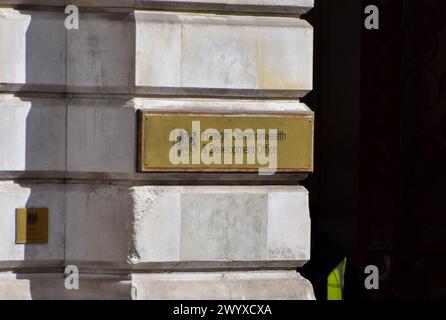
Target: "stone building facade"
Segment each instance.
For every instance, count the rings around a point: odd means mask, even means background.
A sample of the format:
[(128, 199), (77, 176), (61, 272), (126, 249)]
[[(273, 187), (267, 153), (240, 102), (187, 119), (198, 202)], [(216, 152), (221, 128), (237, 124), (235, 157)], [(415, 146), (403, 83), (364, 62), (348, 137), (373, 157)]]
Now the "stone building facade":
[[(310, 221), (307, 190), (298, 184), (306, 174), (278, 174), (268, 177), (235, 173), (141, 173), (138, 169), (138, 110), (192, 112), (238, 112), (287, 114), (312, 111), (299, 100), (312, 89), (313, 29), (300, 15), (313, 8), (313, 0), (185, 0), (139, 1), (123, 0), (97, 1), (3, 0), (0, 7), (0, 299), (90, 299), (99, 298), (132, 299), (308, 299), (314, 298), (311, 284), (294, 270), (310, 259)], [(48, 244), (16, 244), (16, 212), (17, 208), (49, 208)], [(79, 30), (66, 30), (64, 9), (69, 3), (80, 7)], [(64, 268), (73, 264), (80, 269), (80, 290), (66, 290)]]

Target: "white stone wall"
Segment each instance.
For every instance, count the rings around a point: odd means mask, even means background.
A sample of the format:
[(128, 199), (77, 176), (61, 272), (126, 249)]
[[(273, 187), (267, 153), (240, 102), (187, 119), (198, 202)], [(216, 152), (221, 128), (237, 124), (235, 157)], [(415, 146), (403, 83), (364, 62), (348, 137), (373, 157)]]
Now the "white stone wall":
[(5, 62), (0, 74), (0, 83), (13, 84), (46, 85), (48, 91), (56, 90), (56, 85), (69, 87), (69, 91), (128, 93), (136, 91), (135, 86), (144, 91), (164, 88), (164, 92), (177, 93), (181, 89), (195, 89), (196, 93), (208, 89), (232, 90), (292, 90), (297, 97), (305, 94), (312, 89), (312, 63), (313, 33), (312, 28), (306, 21), (294, 18), (220, 15), (207, 14), (140, 11), (129, 13), (81, 13), (81, 29), (66, 31), (63, 27), (64, 13), (1, 9), (0, 20), (0, 58)]
[[(0, 13), (0, 298), (12, 296), (9, 289), (14, 282), (21, 289), (14, 292), (17, 297), (32, 298), (59, 297), (44, 285), (46, 278), (56, 289), (60, 284), (57, 276), (43, 274), (72, 263), (80, 266), (86, 280), (84, 293), (70, 296), (58, 295), (67, 298), (98, 297), (94, 291), (109, 287), (120, 298), (140, 298), (188, 297), (184, 284), (196, 280), (197, 290), (189, 292), (191, 298), (199, 297), (198, 292), (208, 285), (210, 297), (231, 298), (307, 298), (311, 296), (308, 284), (294, 273), (283, 274), (283, 270), (297, 267), (310, 259), (310, 220), (308, 208), (308, 192), (297, 184), (300, 177), (274, 177), (269, 181), (276, 186), (260, 185), (256, 177), (240, 175), (220, 175), (142, 174), (137, 171), (137, 110), (178, 111), (235, 111), (290, 113), (311, 111), (298, 100), (312, 89), (313, 29), (298, 16), (313, 6), (313, 0), (276, 0), (157, 1), (156, 7), (149, 2), (119, 0), (94, 2), (79, 0), (72, 3), (95, 9), (80, 13), (80, 30), (65, 30), (62, 3), (51, 1), (5, 1)], [(15, 208), (45, 207), (49, 209), (49, 241), (47, 245), (15, 245)], [(195, 270), (191, 278), (137, 277), (126, 279), (133, 270), (139, 274), (156, 270), (181, 272)], [(232, 273), (241, 268), (257, 270), (261, 275), (225, 276), (226, 282), (207, 273), (217, 269)], [(19, 270), (25, 267), (39, 268), (43, 276), (28, 276), (22, 271), (16, 280), (2, 275), (2, 271)], [(274, 285), (276, 277), (264, 272), (272, 268), (278, 270), (280, 279), (276, 283), (293, 284), (285, 294)], [(119, 273), (119, 278), (89, 280), (88, 274)], [(170, 284), (165, 296), (152, 294), (151, 288), (166, 285), (167, 280)], [(43, 10), (21, 9), (28, 4), (49, 5)], [(200, 185), (205, 181), (213, 181), (212, 186)], [(258, 290), (263, 286), (269, 293)]]
[[(33, 266), (37, 260), (66, 260), (74, 263), (91, 262), (106, 262), (120, 265), (150, 263), (166, 263), (166, 268), (177, 262), (191, 263), (214, 262), (213, 266), (230, 266), (231, 262), (245, 262), (252, 266), (260, 263), (274, 262), (281, 266), (300, 265), (309, 259), (309, 247), (310, 225), (308, 209), (308, 193), (303, 187), (203, 186), (137, 186), (77, 184), (43, 184), (2, 182), (0, 186), (1, 222), (4, 229), (1, 235), (0, 261), (15, 261)], [(23, 207), (48, 207), (50, 211), (49, 236), (49, 245), (15, 245), (15, 209)]]
[(140, 11), (135, 13), (136, 25), (136, 86), (203, 88), (248, 89), (310, 90), (312, 85), (312, 28), (306, 21), (298, 19), (284, 18), (233, 16), (220, 16), (200, 14), (156, 13)]

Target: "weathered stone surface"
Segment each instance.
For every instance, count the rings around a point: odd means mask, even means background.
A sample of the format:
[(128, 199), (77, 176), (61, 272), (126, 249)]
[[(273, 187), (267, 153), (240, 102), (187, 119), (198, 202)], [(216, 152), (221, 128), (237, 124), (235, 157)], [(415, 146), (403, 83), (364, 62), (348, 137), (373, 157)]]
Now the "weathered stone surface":
[(210, 17), (197, 16), (193, 17), (186, 16), (181, 18), (183, 27), (182, 39), (181, 84), (187, 87), (255, 89), (271, 89), (262, 87), (260, 83), (262, 63), (259, 58), (259, 52), (258, 43), (262, 41), (257, 25), (249, 25), (245, 19), (239, 21), (235, 18), (230, 18), (226, 20)]
[(136, 117), (134, 108), (132, 103), (126, 100), (88, 99), (73, 99), (68, 106), (67, 119), (67, 171), (77, 172), (133, 173), (135, 171), (136, 143)]
[(134, 222), (134, 250), (131, 254), (130, 260), (134, 263), (144, 262), (175, 261), (179, 261), (181, 254), (181, 193), (172, 188), (154, 187), (138, 187), (133, 190), (132, 195), (135, 207), (134, 210), (135, 217)]
[(309, 259), (311, 246), (310, 241), (310, 231), (311, 223), (308, 209), (309, 205), (308, 200), (308, 194), (304, 188), (294, 191), (290, 187), (287, 191), (271, 193), (268, 196), (268, 207), (269, 211), (268, 228), (268, 250), (267, 259), (272, 260), (279, 259), (294, 260), (299, 257), (301, 259)]
[(166, 14), (139, 12), (135, 15), (136, 25), (136, 45), (135, 70), (135, 81), (136, 85), (154, 86), (177, 87), (181, 87), (181, 76), (182, 44), (181, 40), (182, 34), (182, 26), (178, 17), (174, 14)]
[(279, 300), (283, 299), (288, 300), (314, 300), (315, 298), (311, 284), (297, 273), (293, 271), (286, 272), (246, 272), (240, 273), (236, 272), (212, 273), (164, 274), (151, 274), (141, 275), (137, 274), (133, 276), (133, 288), (132, 299), (176, 299), (197, 300), (201, 299), (220, 300)]
[(65, 171), (65, 146), (66, 142), (65, 138), (66, 112), (64, 99), (24, 98), (16, 98), (11, 95), (0, 95), (0, 171)]
[(132, 283), (129, 276), (97, 275), (81, 275), (79, 281), (79, 290), (65, 290), (65, 279), (63, 273), (38, 273), (34, 274), (20, 273), (18, 274), (0, 273), (0, 300), (104, 300), (113, 299), (127, 300), (131, 299)]
[(298, 90), (307, 91), (312, 89), (312, 46), (313, 36), (312, 27), (303, 20), (287, 18), (220, 16), (202, 14), (160, 13), (136, 11), (136, 85), (141, 86), (199, 88), (247, 89), (258, 90)]
[(232, 111), (241, 112), (275, 113), (300, 112), (309, 112), (312, 110), (306, 105), (296, 100), (288, 100), (242, 99), (244, 100), (236, 99), (216, 99), (194, 98), (184, 99), (186, 98), (167, 99), (145, 98), (134, 98), (134, 107), (139, 110), (167, 111), (198, 112), (220, 112), (228, 112)]
[(100, 13), (83, 13), (80, 22), (80, 29), (67, 32), (67, 85), (72, 86), (91, 86), (95, 87), (100, 86), (130, 86), (134, 85), (134, 62), (135, 56), (134, 23), (132, 14), (124, 13), (116, 13), (112, 14)]
[(0, 273), (0, 300), (27, 299), (49, 299), (53, 300), (68, 299), (119, 299), (152, 300), (168, 299), (177, 300), (200, 300), (204, 299), (217, 300), (311, 300), (315, 299), (311, 284), (294, 271), (275, 271), (271, 272), (230, 272), (210, 273), (202, 272), (180, 273), (162, 273), (122, 275), (106, 275), (80, 274), (79, 290), (65, 290), (63, 274), (59, 273), (17, 274)]
[(268, 206), (267, 195), (262, 193), (255, 195), (242, 193), (236, 194), (185, 194), (182, 198), (182, 223), (181, 260), (194, 261), (224, 261), (232, 260), (236, 261), (253, 260), (261, 261), (266, 259)]
[[(3, 182), (0, 186), (0, 208), (5, 228), (0, 237), (4, 245), (0, 246), (0, 261), (19, 260), (44, 260), (59, 259), (83, 263), (106, 262), (121, 267), (134, 264), (144, 269), (144, 264), (157, 263), (160, 268), (172, 267), (175, 263), (212, 262), (214, 267), (219, 265), (231, 267), (231, 263), (250, 262), (250, 266), (262, 266), (266, 261), (288, 266), (299, 266), (309, 259), (310, 233), (307, 192), (303, 187), (224, 187), (134, 186), (70, 184), (66, 185), (34, 184), (25, 185)], [(23, 207), (46, 207), (50, 209), (50, 245), (15, 245), (15, 227), (14, 219), (15, 209)]]
[[(151, 262), (217, 262), (250, 261), (256, 262), (267, 261), (293, 261), (295, 266), (301, 265), (309, 259), (310, 237), (310, 226), (307, 191), (302, 187), (194, 187), (134, 187), (132, 191), (136, 213), (135, 226), (135, 259), (138, 263)], [(159, 250), (159, 244), (169, 251)], [(160, 235), (160, 239), (154, 239), (154, 235)], [(161, 243), (169, 239), (169, 245)]]
[(22, 11), (5, 8), (0, 8), (0, 83), (16, 83), (65, 85), (65, 36), (64, 21), (65, 17), (63, 13), (55, 12), (33, 11)]
[(126, 263), (131, 246), (132, 236), (133, 209), (128, 188), (117, 186), (107, 186), (69, 185), (67, 188), (66, 211), (67, 209), (66, 230), (66, 247), (65, 258), (70, 261), (88, 262), (89, 261)]
[(236, 90), (235, 95), (241, 90), (287, 90), (296, 91), (295, 95), (303, 95), (312, 88), (312, 52), (313, 34), (312, 27), (304, 20), (292, 18), (226, 15), (222, 16), (200, 13), (137, 11), (133, 13), (82, 13), (79, 30), (64, 30), (64, 14), (56, 12), (32, 11), (21, 11), (9, 9), (0, 9), (0, 57), (4, 62), (0, 68), (0, 80), (8, 90), (21, 90), (20, 84), (32, 85), (40, 90), (77, 92), (95, 92), (134, 93), (136, 84), (143, 92), (154, 93), (164, 89), (173, 94), (181, 94), (180, 89), (210, 90)]

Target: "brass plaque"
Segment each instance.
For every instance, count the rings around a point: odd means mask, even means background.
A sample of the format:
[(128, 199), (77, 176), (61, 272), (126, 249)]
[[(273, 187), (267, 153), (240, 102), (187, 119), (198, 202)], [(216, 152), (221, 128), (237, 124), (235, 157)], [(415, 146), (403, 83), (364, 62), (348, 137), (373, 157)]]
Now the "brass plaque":
[(271, 170), (275, 172), (311, 172), (313, 168), (313, 139), (314, 117), (313, 113), (285, 114), (217, 114), (182, 114), (143, 112), (141, 126), (141, 144), (140, 163), (142, 172), (255, 172), (261, 170)]
[(313, 112), (289, 114), (241, 114), (165, 113), (141, 112), (140, 135), (140, 171), (145, 172), (256, 172), (260, 170), (269, 170), (274, 172), (313, 172), (313, 141), (314, 117)]
[(25, 209), (16, 209), (16, 244), (44, 244), (48, 243), (48, 209), (44, 208), (27, 208)]

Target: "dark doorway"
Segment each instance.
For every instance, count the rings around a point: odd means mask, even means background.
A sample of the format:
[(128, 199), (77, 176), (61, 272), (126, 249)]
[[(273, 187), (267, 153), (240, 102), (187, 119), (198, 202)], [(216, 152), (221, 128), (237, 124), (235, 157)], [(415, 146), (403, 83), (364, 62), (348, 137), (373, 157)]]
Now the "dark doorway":
[[(305, 17), (315, 26), (315, 71), (314, 90), (304, 101), (316, 112), (315, 173), (304, 183), (310, 191), (313, 227), (336, 241), (354, 261), (359, 277), (357, 289), (364, 292), (364, 298), (421, 299), (438, 299), (446, 297), (446, 284), (443, 275), (446, 265), (446, 208), (444, 204), (446, 165), (446, 2), (441, 0), (390, 1), (378, 0), (363, 1), (351, 0), (317, 0), (314, 9)], [(380, 270), (380, 290), (363, 291), (364, 270), (367, 265), (377, 265)], [(365, 9), (369, 5), (376, 5), (380, 11), (380, 30), (368, 30), (364, 27)]]

